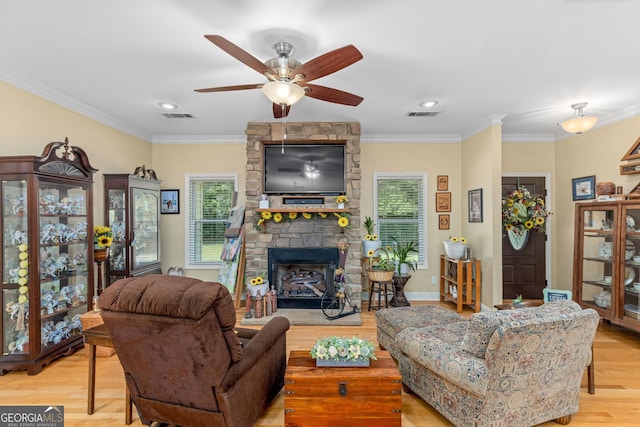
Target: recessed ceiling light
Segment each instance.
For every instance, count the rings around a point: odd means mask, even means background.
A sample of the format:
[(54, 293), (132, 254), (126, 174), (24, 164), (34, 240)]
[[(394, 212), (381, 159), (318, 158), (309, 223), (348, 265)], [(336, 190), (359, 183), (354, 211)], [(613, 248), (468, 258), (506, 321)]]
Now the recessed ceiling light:
[(161, 102), (157, 104), (162, 108), (168, 110), (173, 110), (178, 108), (178, 106), (171, 103)]
[(419, 106), (427, 108), (433, 107), (437, 105), (439, 101), (435, 100), (429, 100), (427, 101), (423, 101), (419, 103)]

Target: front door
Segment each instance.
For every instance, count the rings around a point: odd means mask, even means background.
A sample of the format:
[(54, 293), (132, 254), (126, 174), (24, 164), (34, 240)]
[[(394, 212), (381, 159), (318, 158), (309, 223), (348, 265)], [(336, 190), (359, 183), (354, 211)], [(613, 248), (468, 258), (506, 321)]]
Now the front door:
[[(508, 300), (513, 299), (520, 295), (525, 299), (543, 299), (543, 290), (546, 285), (546, 235), (541, 232), (531, 232), (527, 244), (520, 250), (515, 250), (506, 235), (502, 237), (503, 293), (503, 299)], [(525, 187), (533, 194), (546, 194), (545, 177), (502, 177), (502, 195), (510, 193), (520, 186)]]

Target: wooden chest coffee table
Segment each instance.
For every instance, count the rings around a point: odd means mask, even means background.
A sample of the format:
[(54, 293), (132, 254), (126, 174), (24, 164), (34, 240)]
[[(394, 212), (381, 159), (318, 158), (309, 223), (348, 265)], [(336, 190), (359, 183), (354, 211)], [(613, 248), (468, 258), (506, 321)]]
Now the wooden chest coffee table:
[(308, 351), (291, 351), (285, 375), (285, 389), (284, 400), (285, 422), (286, 427), (323, 426), (401, 426), (401, 410), (402, 406), (401, 385), (401, 376), (395, 363), (387, 351), (376, 350), (377, 360), (372, 360), (369, 367), (344, 368), (340, 367), (316, 367)]

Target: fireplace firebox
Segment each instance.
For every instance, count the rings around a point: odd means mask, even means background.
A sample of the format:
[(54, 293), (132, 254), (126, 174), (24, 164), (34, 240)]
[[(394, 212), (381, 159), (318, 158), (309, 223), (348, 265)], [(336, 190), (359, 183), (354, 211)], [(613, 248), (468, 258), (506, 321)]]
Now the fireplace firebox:
[(320, 309), (321, 297), (325, 290), (332, 285), (334, 278), (334, 273), (339, 261), (337, 248), (268, 248), (268, 280), (277, 289), (278, 308)]

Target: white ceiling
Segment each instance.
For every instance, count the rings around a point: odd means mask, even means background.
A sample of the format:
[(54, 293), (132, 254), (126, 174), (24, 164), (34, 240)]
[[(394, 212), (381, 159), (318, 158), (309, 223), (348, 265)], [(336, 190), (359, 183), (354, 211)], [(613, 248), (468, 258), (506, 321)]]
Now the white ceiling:
[[(586, 114), (600, 117), (599, 126), (640, 113), (640, 38), (636, 32), (640, 0), (303, 0), (295, 2), (275, 2), (256, 0), (121, 0), (99, 1), (75, 0), (0, 0), (0, 79), (151, 142), (245, 140), (244, 133), (248, 121), (273, 121), (271, 104), (259, 90), (200, 94), (192, 90), (199, 88), (267, 82), (265, 78), (207, 41), (203, 35), (218, 33), (262, 61), (276, 56), (271, 47), (278, 40), (295, 44), (294, 57), (303, 63), (328, 51), (353, 43), (364, 54), (364, 60), (313, 82), (363, 96), (365, 100), (356, 108), (305, 98), (293, 106), (288, 121), (359, 121), (364, 141), (458, 141), (504, 116), (503, 133), (506, 140), (555, 140), (567, 136), (556, 124), (572, 116), (571, 103), (587, 101)], [(425, 111), (417, 103), (427, 99), (438, 99), (437, 117), (406, 118), (409, 111)], [(180, 112), (193, 114), (193, 119), (166, 119), (157, 102), (177, 103)]]

